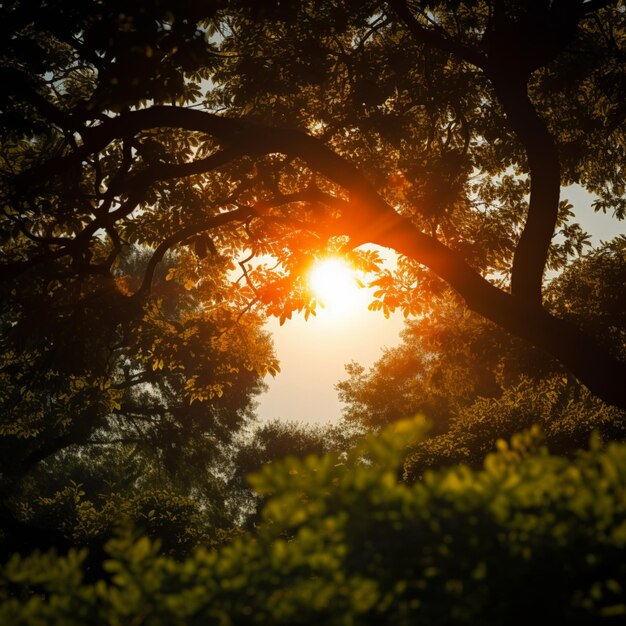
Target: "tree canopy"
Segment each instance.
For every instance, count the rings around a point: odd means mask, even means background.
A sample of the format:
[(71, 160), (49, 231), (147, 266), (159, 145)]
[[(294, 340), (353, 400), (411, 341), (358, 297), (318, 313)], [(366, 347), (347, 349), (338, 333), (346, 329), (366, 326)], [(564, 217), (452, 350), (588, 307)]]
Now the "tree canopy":
[(3, 275), (18, 293), (74, 284), (85, 302), (113, 281), (125, 249), (132, 243), (153, 249), (140, 282), (128, 293), (115, 286), (121, 304), (141, 302), (151, 289), (155, 268), (169, 249), (186, 249), (175, 269), (188, 285), (205, 281), (215, 257), (246, 258), (246, 287), (227, 294), (231, 302), (287, 317), (295, 310), (313, 311), (315, 304), (300, 280), (303, 267), (328, 250), (350, 251), (366, 241), (389, 246), (404, 256), (396, 277), (387, 275), (372, 252), (351, 252), (352, 260), (368, 270), (378, 270), (379, 307), (417, 312), (429, 306), (442, 278), (477, 313), (552, 354), (595, 393), (609, 402), (624, 407), (624, 365), (576, 326), (550, 313), (542, 304), (545, 268), (561, 268), (586, 242), (560, 189), (575, 182), (597, 195), (596, 208), (623, 217), (624, 88), (624, 8), (620, 1), (391, 2), (330, 1), (263, 4), (234, 0), (218, 2), (77, 3), (61, 1), (53, 5), (25, 0), (3, 9), (2, 78), (13, 87), (2, 95)]
[(81, 544), (103, 535), (118, 522), (122, 511), (139, 519), (156, 508), (165, 519), (170, 515), (183, 525), (184, 513), (204, 520), (205, 526), (228, 527), (234, 522), (224, 474), (235, 438), (254, 420), (254, 399), (265, 387), (262, 378), (268, 369), (278, 367), (268, 335), (260, 330), (260, 319), (251, 316), (245, 325), (232, 324), (240, 313), (237, 308), (220, 301), (218, 285), (226, 281), (224, 262), (216, 262), (204, 278), (212, 286), (187, 285), (172, 272), (180, 259), (167, 258), (155, 276), (150, 297), (137, 304), (124, 295), (142, 280), (149, 254), (130, 247), (118, 261), (111, 279), (91, 281), (80, 276), (70, 280), (32, 278), (26, 285), (24, 276), (10, 286), (16, 293), (4, 301), (2, 318), (3, 384), (3, 414), (0, 423), (1, 523), (0, 552), (67, 542), (40, 528), (59, 529), (71, 543)]
[[(348, 377), (336, 386), (345, 405), (344, 419), (366, 430), (379, 429), (406, 415), (425, 414), (432, 423), (434, 439), (422, 443), (416, 457), (407, 461), (407, 469), (414, 473), (417, 456), (422, 469), (453, 460), (480, 464), (498, 438), (512, 436), (522, 428), (540, 423), (553, 450), (563, 453), (584, 447), (592, 431), (597, 430), (606, 440), (624, 437), (626, 412), (605, 405), (586, 391), (557, 360), (507, 333), (494, 324), (463, 307), (456, 297), (449, 295), (447, 299), (441, 298), (436, 309), (430, 315), (407, 321), (400, 345), (387, 351), (369, 370), (354, 362), (346, 366)], [(548, 284), (545, 294), (546, 305), (555, 315), (573, 322), (599, 341), (618, 358), (624, 359), (626, 327), (624, 317), (626, 273), (626, 238), (619, 237), (578, 258)]]
[[(246, 283), (219, 296), (238, 308), (260, 309), (285, 319), (295, 311), (314, 312), (315, 302), (302, 283), (302, 271), (316, 256), (340, 251), (362, 268), (376, 272), (377, 307), (389, 311), (400, 306), (409, 314), (427, 310), (446, 282), (473, 311), (551, 354), (598, 396), (623, 408), (625, 364), (577, 326), (544, 307), (544, 271), (562, 268), (587, 242), (560, 188), (574, 182), (597, 195), (596, 208), (624, 217), (624, 8), (622, 2), (589, 0), (448, 2), (410, 0), (261, 3), (232, 0), (209, 2), (55, 2), (24, 0), (3, 8), (2, 78), (11, 88), (2, 94), (3, 276), (14, 295), (69, 290), (84, 308), (108, 288), (118, 313), (146, 300), (158, 265), (168, 250), (182, 250), (172, 271), (187, 286), (207, 284), (217, 258), (242, 260)], [(152, 250), (141, 280), (130, 290), (119, 284), (119, 267), (130, 244)], [(402, 255), (397, 273), (389, 275), (375, 254), (357, 248), (366, 241), (390, 247)]]

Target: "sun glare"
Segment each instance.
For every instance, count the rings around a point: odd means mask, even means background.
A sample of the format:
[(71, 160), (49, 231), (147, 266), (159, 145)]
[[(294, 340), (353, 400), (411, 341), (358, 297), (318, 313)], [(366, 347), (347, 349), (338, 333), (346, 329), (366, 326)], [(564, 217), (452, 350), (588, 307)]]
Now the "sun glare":
[(345, 313), (355, 308), (359, 299), (359, 292), (355, 272), (342, 260), (338, 258), (329, 258), (320, 261), (313, 266), (309, 274), (309, 284), (312, 291), (323, 306), (333, 313)]

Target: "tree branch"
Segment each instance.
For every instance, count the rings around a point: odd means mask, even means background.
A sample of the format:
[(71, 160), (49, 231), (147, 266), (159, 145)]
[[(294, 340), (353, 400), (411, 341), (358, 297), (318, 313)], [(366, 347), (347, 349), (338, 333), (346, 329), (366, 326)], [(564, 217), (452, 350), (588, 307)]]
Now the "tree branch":
[(416, 17), (409, 8), (405, 0), (387, 0), (387, 3), (393, 10), (406, 26), (416, 42), (422, 44), (453, 54), (477, 67), (482, 68), (485, 59), (477, 50), (465, 45), (458, 41), (448, 37), (443, 29), (434, 29), (427, 28), (420, 24)]
[(279, 196), (266, 200), (259, 201), (254, 207), (241, 207), (235, 210), (218, 214), (198, 223), (189, 225), (166, 238), (159, 244), (148, 263), (142, 284), (133, 297), (140, 297), (149, 292), (157, 265), (161, 262), (164, 256), (169, 249), (193, 235), (233, 222), (244, 222), (252, 217), (262, 217), (262, 211), (282, 205), (297, 202), (333, 202), (335, 198), (316, 189), (310, 189), (303, 191)]
[(241, 154), (238, 150), (226, 149), (210, 155), (206, 158), (184, 163), (159, 163), (150, 165), (143, 170), (124, 179), (109, 188), (110, 193), (115, 194), (139, 187), (147, 187), (155, 182), (206, 173), (231, 161)]
[(34, 182), (47, 179), (83, 162), (91, 155), (102, 150), (114, 139), (129, 138), (142, 131), (158, 128), (172, 128), (209, 134), (238, 153), (252, 156), (273, 153), (281, 153), (306, 159), (314, 169), (335, 171), (333, 179), (343, 186), (349, 188), (366, 184), (358, 170), (315, 138), (296, 130), (263, 126), (246, 119), (225, 117), (202, 111), (175, 106), (163, 106), (159, 105), (137, 111), (127, 112), (83, 131), (84, 143), (71, 154), (51, 160), (46, 164), (23, 173), (20, 178), (25, 189)]
[(257, 214), (253, 208), (249, 207), (244, 207), (231, 211), (218, 214), (201, 222), (187, 226), (166, 238), (159, 244), (149, 260), (145, 271), (143, 280), (141, 285), (132, 297), (140, 298), (149, 292), (151, 287), (157, 265), (161, 262), (164, 256), (170, 248), (191, 236), (200, 232), (206, 231), (231, 222), (238, 221), (244, 221), (250, 217)]
[(617, 359), (584, 332), (568, 322), (554, 317), (540, 306), (502, 291), (484, 279), (465, 264), (455, 252), (417, 230), (410, 221), (396, 214), (397, 220), (396, 225), (372, 239), (372, 243), (392, 248), (398, 252), (425, 265), (451, 285), (465, 300), (469, 308), (503, 328), (555, 357), (579, 380), (604, 401), (624, 409), (626, 408), (626, 363)]
[(525, 82), (518, 81), (514, 76), (496, 74), (491, 77), (496, 94), (503, 107), (510, 125), (527, 153), (530, 178), (530, 193), (527, 217), (522, 233), (514, 254), (511, 276), (511, 290), (514, 295), (522, 297), (537, 305), (541, 305), (543, 276), (548, 253), (557, 223), (560, 193), (561, 177), (559, 157), (555, 141), (547, 127), (530, 100)]
[(579, 11), (581, 16), (586, 16), (604, 8), (607, 8), (612, 5), (616, 7), (617, 3), (616, 0), (588, 0), (580, 3)]

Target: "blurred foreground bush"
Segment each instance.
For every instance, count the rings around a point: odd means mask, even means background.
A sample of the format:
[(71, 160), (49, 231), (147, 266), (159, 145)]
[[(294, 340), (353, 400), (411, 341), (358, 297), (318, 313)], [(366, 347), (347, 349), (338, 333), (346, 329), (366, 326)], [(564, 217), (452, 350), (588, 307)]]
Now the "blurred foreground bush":
[(366, 441), (348, 455), (331, 454), (272, 463), (251, 479), (256, 490), (267, 498), (261, 522), (255, 533), (241, 535), (214, 550), (200, 549), (183, 562), (161, 554), (158, 542), (124, 533), (107, 544), (106, 578), (87, 584), (83, 574), (84, 550), (61, 557), (49, 553), (14, 558), (4, 566), (1, 581), (0, 623), (9, 625), (136, 624), (162, 625), (297, 624), (351, 625), (366, 624), (523, 624), (532, 619), (540, 623), (569, 624), (623, 623), (626, 613), (626, 445), (613, 443), (603, 448), (596, 442), (572, 459), (553, 456), (541, 447), (537, 430), (515, 436), (509, 446), (502, 441), (478, 471), (460, 465), (428, 472), (412, 486), (401, 480), (403, 453), (425, 432), (420, 422), (405, 422)]

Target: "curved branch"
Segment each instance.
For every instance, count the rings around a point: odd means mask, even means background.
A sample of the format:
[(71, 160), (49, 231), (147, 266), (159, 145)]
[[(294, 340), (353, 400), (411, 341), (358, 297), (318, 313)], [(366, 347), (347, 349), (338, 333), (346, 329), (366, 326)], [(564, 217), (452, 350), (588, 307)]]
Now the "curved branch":
[[(491, 19), (479, 52), (447, 36), (443, 30), (424, 27), (407, 6), (406, 0), (387, 0), (417, 41), (450, 53), (482, 69), (493, 84), (497, 98), (503, 107), (510, 125), (527, 153), (531, 184), (528, 215), (514, 256), (511, 279), (511, 293), (526, 298), (539, 306), (541, 301), (543, 275), (558, 216), (560, 185), (560, 163), (554, 139), (528, 96), (527, 83), (532, 71), (548, 62), (566, 45), (576, 32), (575, 26), (583, 11), (604, 7), (608, 2), (591, 0), (585, 3), (579, 0), (573, 8), (564, 1), (554, 3), (552, 7), (541, 14), (539, 21), (530, 7), (517, 25), (505, 18)], [(532, 41), (531, 34), (537, 26), (541, 26), (537, 42)]]
[(25, 187), (58, 174), (84, 161), (91, 155), (102, 150), (115, 139), (129, 138), (143, 131), (158, 128), (175, 128), (192, 132), (202, 132), (213, 136), (221, 143), (241, 154), (253, 156), (278, 153), (305, 158), (314, 169), (334, 172), (332, 179), (348, 189), (368, 185), (354, 166), (340, 157), (317, 139), (297, 130), (263, 126), (247, 119), (223, 117), (212, 113), (175, 106), (158, 106), (125, 113), (86, 130), (83, 134), (84, 143), (71, 154), (54, 159), (39, 167), (23, 173), (20, 178)]
[(206, 173), (231, 161), (241, 154), (238, 150), (226, 149), (212, 154), (205, 158), (183, 163), (159, 163), (150, 165), (143, 170), (111, 186), (109, 192), (115, 194), (137, 187), (146, 187), (156, 182)]
[(169, 249), (193, 235), (205, 231), (215, 228), (222, 225), (236, 221), (244, 221), (250, 217), (257, 214), (254, 208), (248, 207), (244, 207), (228, 212), (221, 213), (199, 223), (190, 225), (174, 233), (165, 239), (159, 244), (149, 260), (141, 286), (139, 288), (132, 297), (141, 297), (149, 292), (157, 266), (162, 260)]
[(537, 305), (541, 304), (543, 276), (549, 250), (558, 218), (561, 178), (560, 162), (555, 140), (529, 98), (526, 83), (504, 74), (491, 76), (496, 95), (503, 107), (510, 125), (527, 153), (530, 178), (530, 195), (526, 222), (514, 254), (511, 278), (511, 290), (514, 295), (526, 298)]
[(587, 16), (600, 10), (612, 6), (616, 6), (617, 4), (616, 0), (583, 0), (580, 4), (579, 9), (578, 9), (581, 16)]
[(451, 285), (465, 300), (469, 308), (508, 331), (552, 355), (593, 393), (610, 404), (626, 409), (626, 364), (613, 356), (588, 335), (568, 322), (554, 317), (540, 306), (500, 290), (469, 268), (455, 252), (417, 230), (411, 222), (397, 215), (397, 225), (372, 239), (373, 243), (391, 248), (425, 265)]
[(316, 189), (310, 189), (305, 191), (282, 195), (271, 199), (259, 201), (254, 207), (241, 207), (235, 210), (218, 214), (198, 223), (187, 226), (166, 238), (159, 244), (150, 259), (147, 266), (142, 284), (133, 297), (140, 297), (149, 292), (157, 266), (169, 249), (193, 235), (233, 222), (244, 222), (254, 217), (261, 217), (264, 210), (286, 204), (297, 202), (333, 202), (335, 198)]

